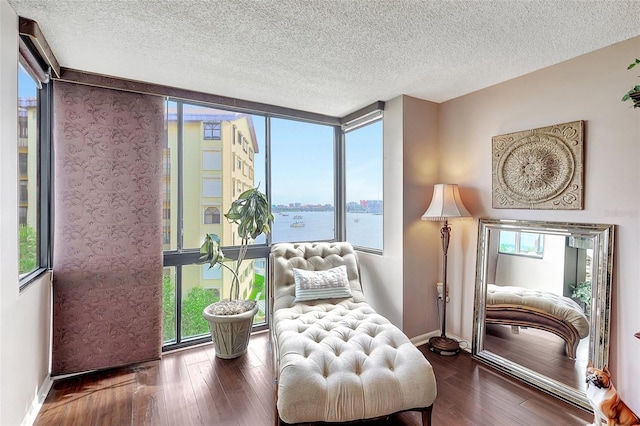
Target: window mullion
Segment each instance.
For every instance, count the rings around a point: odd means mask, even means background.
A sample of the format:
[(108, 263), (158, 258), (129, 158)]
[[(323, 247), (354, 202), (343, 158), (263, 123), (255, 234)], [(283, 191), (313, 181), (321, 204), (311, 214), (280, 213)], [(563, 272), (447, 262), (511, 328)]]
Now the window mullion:
[[(178, 253), (183, 250), (183, 193), (184, 193), (183, 186), (183, 131), (184, 125), (183, 106), (183, 102), (178, 100), (176, 103), (177, 151), (177, 179), (178, 183), (177, 188), (177, 237), (176, 246)], [(175, 340), (176, 344), (180, 344), (182, 339), (182, 267), (179, 263), (175, 268)]]
[[(265, 179), (266, 181), (264, 190), (268, 200), (272, 200), (271, 193), (271, 148), (271, 116), (266, 114), (265, 119)], [(266, 235), (265, 241), (268, 246), (271, 246), (272, 242), (272, 233), (268, 233), (270, 234)], [(273, 223), (271, 223), (271, 229), (273, 229)]]
[(41, 266), (47, 268), (52, 267), (53, 227), (53, 171), (52, 163), (53, 157), (52, 134), (51, 116), (53, 110), (52, 105), (51, 84), (45, 84), (40, 91), (41, 100), (39, 101), (40, 107), (38, 112), (40, 123), (40, 147), (38, 155), (39, 166), (38, 168), (40, 189), (39, 190), (39, 197), (40, 231), (41, 238), (39, 238), (40, 243), (39, 252)]
[(175, 340), (176, 344), (180, 344), (182, 341), (182, 265), (176, 265), (175, 268), (175, 326)]
[(183, 130), (184, 126), (183, 107), (183, 101), (176, 101), (176, 108), (177, 135), (177, 178), (178, 182), (177, 189), (177, 216), (178, 214), (177, 223), (177, 250), (180, 252), (183, 248), (183, 191)]
[(346, 155), (345, 142), (345, 136), (340, 126), (335, 126), (334, 130), (335, 162), (334, 166), (335, 170), (335, 225), (336, 233), (335, 237), (337, 241), (346, 241), (346, 183), (345, 175), (346, 171), (345, 162)]

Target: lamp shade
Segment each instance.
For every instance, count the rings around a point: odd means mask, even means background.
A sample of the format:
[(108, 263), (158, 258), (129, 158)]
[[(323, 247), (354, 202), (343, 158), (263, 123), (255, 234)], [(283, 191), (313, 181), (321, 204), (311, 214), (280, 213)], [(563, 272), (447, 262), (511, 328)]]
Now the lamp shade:
[(457, 184), (435, 184), (434, 189), (433, 196), (430, 204), (427, 210), (422, 216), (422, 220), (441, 221), (453, 218), (470, 217), (471, 215), (464, 206), (461, 200)]

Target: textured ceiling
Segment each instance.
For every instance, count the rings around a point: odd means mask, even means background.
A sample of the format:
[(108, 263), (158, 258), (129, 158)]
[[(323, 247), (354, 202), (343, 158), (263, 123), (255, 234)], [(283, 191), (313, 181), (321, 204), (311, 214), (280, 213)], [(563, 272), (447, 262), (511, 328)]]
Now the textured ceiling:
[(640, 35), (640, 0), (538, 0), (434, 1), (404, 0), (167, 0), (8, 0), (18, 15), (37, 21), (62, 66), (70, 68), (199, 91), (341, 117), (377, 100), (387, 100), (402, 94), (438, 102), (445, 101), (627, 39)]

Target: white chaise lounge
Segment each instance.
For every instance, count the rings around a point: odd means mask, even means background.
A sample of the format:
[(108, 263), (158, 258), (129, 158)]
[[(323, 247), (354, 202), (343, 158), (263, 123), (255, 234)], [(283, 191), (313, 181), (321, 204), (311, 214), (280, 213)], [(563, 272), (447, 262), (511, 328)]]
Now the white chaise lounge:
[[(274, 361), (276, 412), (275, 424), (327, 422), (341, 423), (385, 417), (396, 412), (413, 410), (422, 411), (422, 425), (430, 425), (432, 406), (436, 396), (436, 384), (432, 367), (422, 354), (401, 331), (367, 304), (363, 295), (357, 254), (349, 243), (334, 243), (275, 244), (270, 254), (271, 311), (271, 337)], [(296, 297), (304, 299), (322, 297), (317, 300), (296, 301)]]

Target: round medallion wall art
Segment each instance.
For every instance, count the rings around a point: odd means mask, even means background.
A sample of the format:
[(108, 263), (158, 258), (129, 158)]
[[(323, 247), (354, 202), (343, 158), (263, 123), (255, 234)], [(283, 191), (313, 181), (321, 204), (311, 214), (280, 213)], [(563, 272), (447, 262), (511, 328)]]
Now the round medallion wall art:
[(492, 137), (492, 208), (561, 209), (565, 210), (576, 209), (583, 209), (583, 120)]

